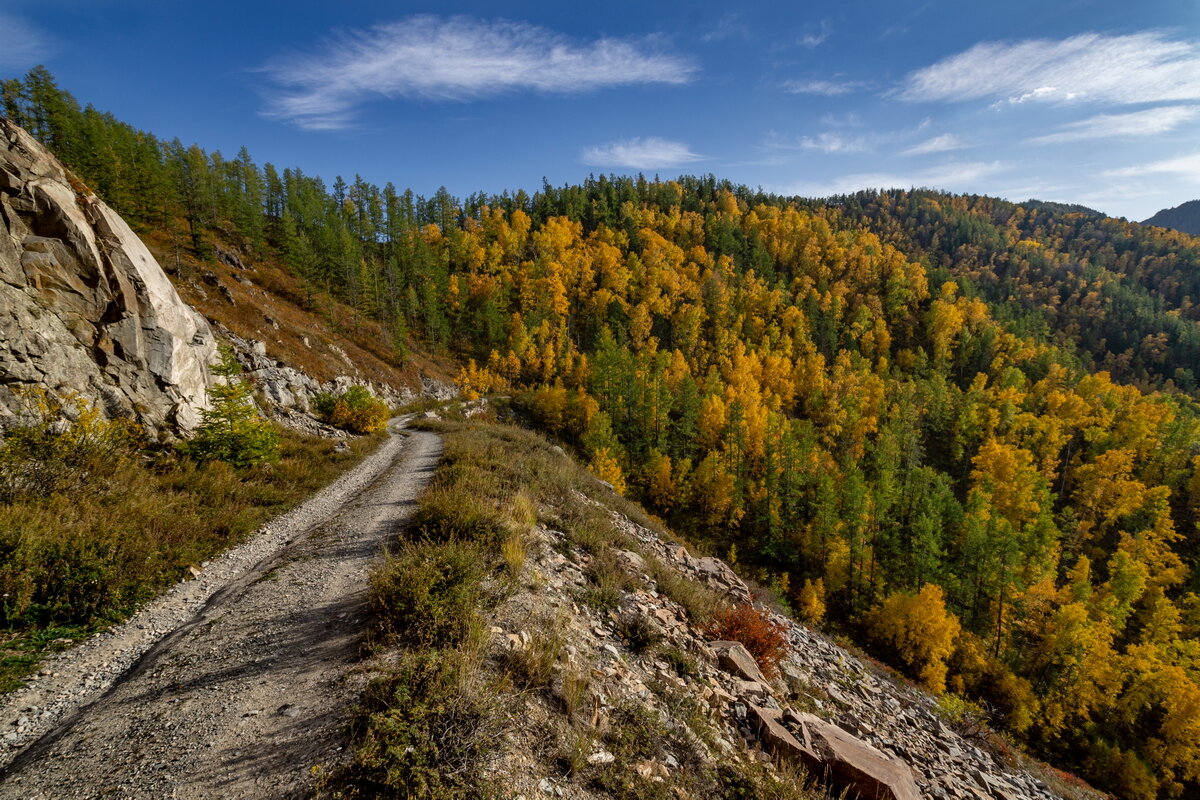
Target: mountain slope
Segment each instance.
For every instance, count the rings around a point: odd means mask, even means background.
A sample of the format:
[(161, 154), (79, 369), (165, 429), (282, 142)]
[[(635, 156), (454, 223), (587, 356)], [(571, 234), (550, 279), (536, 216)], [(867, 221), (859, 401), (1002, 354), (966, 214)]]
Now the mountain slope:
[[(335, 770), (324, 797), (376, 797), (416, 790), (421, 796), (554, 796), (580, 798), (746, 797), (799, 800), (824, 796), (823, 788), (886, 800), (938, 797), (1050, 798), (1061, 796), (982, 736), (967, 741), (934, 698), (885, 674), (762, 603), (771, 593), (749, 587), (721, 559), (698, 556), (635, 507), (605, 489), (542, 438), (502, 424), (459, 422), (425, 423), (446, 437), (446, 456), (417, 512), (415, 530), (403, 534), (374, 578), (375, 654), (366, 664), (377, 678), (365, 694), (352, 759)], [(1077, 788), (1071, 797), (1094, 797)]]
[(1161, 210), (1148, 219), (1143, 221), (1143, 225), (1169, 228), (1193, 235), (1200, 236), (1200, 200), (1192, 200), (1175, 207)]

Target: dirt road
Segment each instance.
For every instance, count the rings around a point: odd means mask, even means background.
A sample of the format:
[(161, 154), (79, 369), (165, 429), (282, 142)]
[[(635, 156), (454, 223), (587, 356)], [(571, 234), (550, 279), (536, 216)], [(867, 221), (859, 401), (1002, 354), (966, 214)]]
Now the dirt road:
[[(408, 431), (395, 434), (371, 458), (320, 496), (291, 514), (270, 532), (280, 545), (259, 560), (231, 573), (190, 618), (161, 638), (94, 700), (68, 684), (90, 679), (92, 666), (110, 664), (102, 647), (85, 653), (87, 665), (72, 664), (69, 656), (54, 667), (56, 687), (59, 722), (0, 772), (0, 798), (28, 800), (90, 798), (282, 798), (300, 795), (313, 783), (313, 768), (336, 758), (345, 738), (343, 719), (359, 688), (352, 676), (364, 627), (368, 571), (382, 544), (408, 518), (441, 453), (440, 438), (428, 432)], [(134, 620), (126, 624), (133, 632), (161, 627), (161, 619)], [(70, 711), (71, 698), (83, 696), (89, 702)], [(21, 713), (36, 715), (48, 706), (30, 705)]]

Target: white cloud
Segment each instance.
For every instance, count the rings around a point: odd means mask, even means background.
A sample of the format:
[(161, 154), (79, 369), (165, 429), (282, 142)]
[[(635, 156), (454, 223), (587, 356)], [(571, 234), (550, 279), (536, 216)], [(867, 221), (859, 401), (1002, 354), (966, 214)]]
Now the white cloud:
[(814, 137), (808, 136), (789, 138), (782, 136), (775, 132), (769, 132), (764, 142), (765, 147), (776, 150), (814, 150), (829, 154), (848, 154), (869, 152), (871, 146), (866, 136), (846, 136), (833, 132), (823, 132)]
[(675, 168), (691, 162), (703, 160), (705, 157), (692, 152), (686, 144), (655, 137), (647, 137), (619, 141), (585, 148), (580, 156), (583, 163), (593, 166), (626, 168), (642, 170), (661, 168)]
[(650, 41), (602, 38), (591, 42), (577, 42), (547, 29), (521, 23), (502, 21), (487, 22), (464, 17), (444, 18), (422, 15), (360, 31), (343, 33), (316, 53), (277, 61), (263, 69), (279, 87), (270, 97), (266, 116), (288, 120), (308, 129), (346, 128), (359, 106), (373, 96), (395, 97), (400, 96), (442, 101), (462, 101), (522, 90), (550, 93), (577, 93), (605, 87), (650, 83), (681, 84), (689, 81), (696, 68), (686, 59), (661, 52)]
[(828, 113), (822, 116), (820, 120), (821, 124), (830, 127), (861, 127), (863, 123), (860, 115), (855, 112), (848, 112), (843, 115), (839, 115)]
[(732, 39), (749, 40), (751, 36), (751, 31), (742, 18), (741, 14), (737, 12), (731, 12), (723, 15), (712, 29), (700, 37), (700, 41), (707, 43), (719, 42)]
[(800, 40), (800, 44), (810, 49), (817, 47), (827, 40), (833, 34), (833, 28), (831, 23), (827, 20), (822, 20), (819, 31), (805, 33)]
[(1015, 102), (1060, 102), (1079, 100), (1124, 104), (1200, 99), (1200, 42), (1168, 38), (1162, 31), (1146, 31), (1134, 34), (1114, 36), (1087, 33), (1060, 40), (1036, 39), (1013, 42), (985, 42), (910, 74), (898, 91), (899, 98), (909, 101), (962, 101), (991, 98)]
[(860, 173), (841, 176), (821, 182), (803, 182), (775, 190), (778, 194), (812, 197), (824, 197), (840, 194), (847, 194), (866, 189), (915, 188), (932, 188), (963, 191), (979, 191), (979, 187), (975, 185), (979, 179), (1002, 172), (1006, 166), (999, 162), (951, 162), (928, 169), (907, 174), (873, 173)]
[(910, 156), (955, 151), (969, 146), (954, 134), (942, 134), (915, 145), (901, 152), (901, 155)]
[(1106, 177), (1127, 178), (1155, 177), (1164, 176), (1196, 182), (1200, 182), (1200, 152), (1193, 154), (1150, 162), (1133, 166), (1105, 171), (1101, 174)]
[(18, 17), (0, 11), (0, 67), (7, 69), (21, 69), (35, 66), (47, 53), (49, 49), (46, 37), (29, 23)]
[(1166, 106), (1123, 114), (1101, 114), (1060, 126), (1058, 132), (1028, 139), (1026, 143), (1039, 144), (1049, 144), (1096, 139), (1131, 137), (1147, 137), (1169, 132), (1200, 116), (1200, 106), (1188, 105), (1184, 106)]
[(794, 94), (813, 94), (827, 96), (836, 96), (848, 94), (865, 87), (865, 83), (858, 81), (842, 81), (817, 79), (787, 81), (783, 85), (784, 90)]

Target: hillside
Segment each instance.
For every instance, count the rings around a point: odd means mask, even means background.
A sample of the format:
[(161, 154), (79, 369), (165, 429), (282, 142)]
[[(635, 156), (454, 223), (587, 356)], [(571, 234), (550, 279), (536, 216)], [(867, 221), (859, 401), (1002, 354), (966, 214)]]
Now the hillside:
[(1096, 797), (1053, 773), (1019, 761), (996, 738), (983, 735), (972, 720), (851, 654), (772, 607), (772, 594), (746, 584), (719, 558), (699, 556), (634, 505), (612, 494), (544, 439), (508, 425), (462, 420), (423, 424), (445, 438), (445, 456), (414, 519), (374, 578), (372, 654), (365, 666), (374, 679), (365, 692), (351, 753), (334, 765), (324, 796), (366, 798), (411, 792), (428, 797), (468, 796), (606, 798), (710, 797), (815, 800), (829, 791), (885, 800), (992, 797), (1017, 798)]
[(1168, 228), (1200, 237), (1200, 200), (1192, 200), (1175, 207), (1161, 210), (1148, 219), (1143, 221), (1143, 225)]
[[(421, 198), (393, 187), (319, 179), (156, 139), (78, 104), (40, 74), (8, 91), (14, 108), (125, 215), (206, 265), (236, 247), (285, 270), (312, 307), (345, 309), (325, 316), (342, 330), (371, 328), (396, 352), (410, 342), (461, 358), (463, 394), (511, 393), (525, 417), (578, 450), (597, 475), (772, 588), (808, 619), (849, 634), (932, 690), (976, 698), (1016, 740), (1125, 798), (1178, 798), (1200, 786), (1200, 574), (1197, 383), (1197, 246), (1191, 237), (1051, 205), (1019, 206), (990, 198), (922, 192), (869, 193), (814, 202), (769, 196), (707, 177), (662, 181), (606, 177), (526, 195)], [(216, 279), (248, 315), (243, 330), (272, 335), (252, 310), (253, 288), (238, 300), (229, 265)], [(950, 642), (921, 636), (928, 627), (902, 620), (937, 620)], [(219, 308), (224, 292), (195, 284)], [(124, 155), (106, 162), (97, 141)]]

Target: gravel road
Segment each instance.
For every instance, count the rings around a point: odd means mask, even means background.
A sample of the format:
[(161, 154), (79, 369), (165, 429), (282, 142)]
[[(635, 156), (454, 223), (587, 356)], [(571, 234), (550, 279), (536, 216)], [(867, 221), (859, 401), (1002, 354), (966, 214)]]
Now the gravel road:
[(368, 571), (387, 536), (407, 520), (441, 453), (440, 438), (427, 432), (394, 429), (392, 437), (364, 462), (302, 506), (273, 522), (255, 537), (207, 565), (198, 579), (180, 584), (123, 625), (49, 661), (35, 683), (0, 700), (0, 733), (7, 745), (0, 754), (0, 799), (63, 800), (70, 798), (283, 798), (303, 794), (313, 780), (312, 768), (335, 759), (344, 742), (343, 716), (359, 690), (352, 677), (364, 626)]

